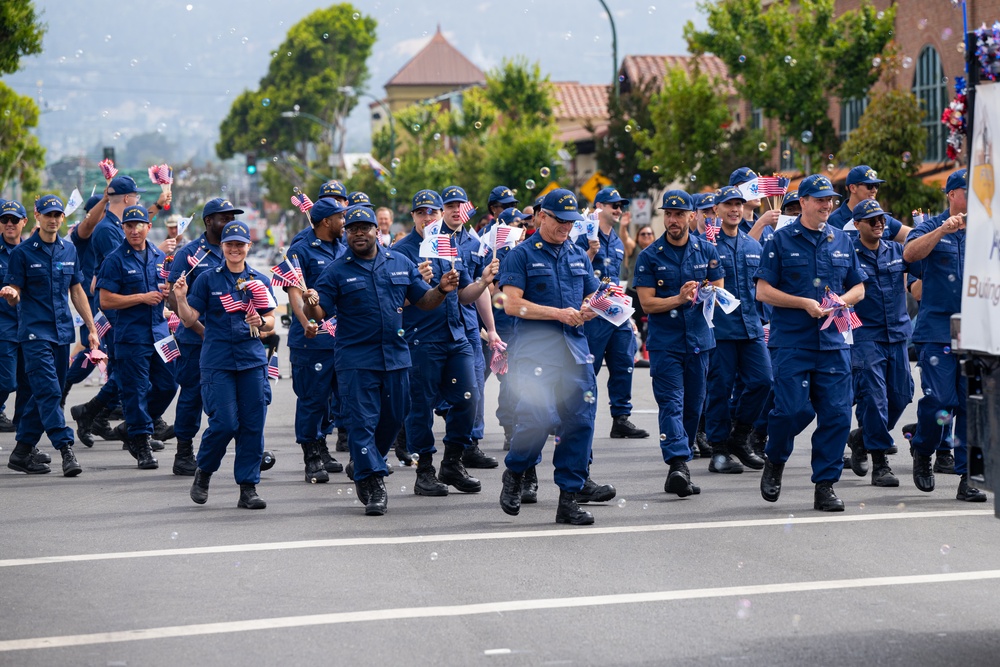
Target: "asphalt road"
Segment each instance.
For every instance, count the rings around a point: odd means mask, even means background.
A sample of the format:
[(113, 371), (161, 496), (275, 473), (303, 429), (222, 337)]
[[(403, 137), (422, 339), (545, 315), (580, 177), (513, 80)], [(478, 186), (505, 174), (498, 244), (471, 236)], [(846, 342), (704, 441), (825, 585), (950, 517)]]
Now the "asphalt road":
[[(703, 459), (690, 465), (703, 494), (683, 500), (662, 492), (665, 473), (656, 440), (612, 441), (606, 407), (599, 409), (593, 477), (618, 488), (615, 501), (591, 507), (597, 521), (591, 529), (555, 525), (556, 492), (548, 462), (540, 470), (540, 502), (509, 518), (499, 509), (500, 470), (479, 471), (483, 493), (430, 499), (412, 495), (413, 468), (398, 468), (389, 479), (389, 514), (366, 518), (344, 474), (323, 485), (306, 485), (292, 431), (294, 400), (289, 379), (278, 381), (265, 435), (278, 460), (257, 488), (269, 506), (263, 511), (238, 510), (230, 456), (214, 479), (207, 506), (188, 500), (190, 480), (170, 474), (171, 447), (159, 454), (160, 470), (140, 471), (116, 442), (76, 450), (85, 472), (77, 478), (0, 473), (0, 665), (269, 665), (282, 664), (421, 665), (849, 665), (1000, 664), (1000, 525), (990, 504), (970, 505), (954, 500), (957, 477), (939, 475), (937, 492), (923, 495), (912, 486), (908, 456), (892, 457), (900, 488), (878, 489), (847, 471), (836, 488), (848, 510), (834, 516), (813, 511), (807, 429), (786, 469), (782, 497), (775, 505), (759, 498), (759, 473), (711, 475)], [(655, 433), (655, 408), (646, 369), (635, 370), (635, 423)], [(484, 450), (501, 457), (502, 431), (490, 418)], [(96, 389), (82, 386), (71, 395), (71, 403), (86, 400)], [(14, 442), (4, 433), (0, 457), (6, 458)], [(495, 401), (496, 382), (488, 381), (489, 397)]]

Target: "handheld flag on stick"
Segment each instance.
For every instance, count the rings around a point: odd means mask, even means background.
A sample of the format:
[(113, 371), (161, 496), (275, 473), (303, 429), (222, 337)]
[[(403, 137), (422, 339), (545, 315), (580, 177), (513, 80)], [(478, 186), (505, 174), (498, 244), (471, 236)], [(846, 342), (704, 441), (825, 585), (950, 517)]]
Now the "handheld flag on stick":
[(300, 289), (305, 290), (303, 275), (301, 269), (293, 264), (286, 255), (281, 263), (271, 268), (273, 276), (271, 281), (273, 286), (282, 287), (296, 287)]
[(318, 334), (325, 334), (334, 337), (336, 336), (337, 324), (336, 318), (331, 318), (320, 321)]
[(78, 189), (74, 188), (65, 206), (65, 216), (68, 217), (83, 204), (82, 195)]
[(96, 366), (103, 375), (106, 374), (107, 363), (108, 357), (104, 352), (98, 349), (99, 350), (87, 350), (83, 364), (83, 368), (87, 368), (91, 365)]
[(158, 274), (161, 279), (166, 280), (168, 279), (172, 268), (172, 264), (174, 260), (174, 255), (167, 255), (164, 261), (158, 268)]
[(299, 209), (303, 213), (308, 215), (308, 211), (313, 207), (313, 203), (305, 193), (299, 192), (297, 188), (295, 194), (290, 199), (291, 203)]
[(278, 380), (280, 378), (279, 359), (277, 354), (273, 354), (269, 360), (267, 370), (268, 379)]
[(466, 201), (461, 204), (458, 211), (462, 225), (467, 224), (472, 217), (476, 214), (476, 210), (471, 202)]
[(108, 319), (102, 311), (98, 311), (94, 317), (94, 323), (99, 337), (103, 339), (112, 328)]
[(611, 283), (603, 280), (601, 285), (589, 301), (589, 306), (600, 316), (614, 325), (619, 326), (625, 322), (634, 314), (635, 310), (631, 305), (631, 298), (623, 294), (620, 287), (616, 285), (612, 287)]
[[(173, 179), (172, 176), (172, 169), (167, 163), (160, 165), (154, 165), (148, 168), (148, 172), (151, 182), (156, 185), (160, 185), (162, 193), (170, 193)], [(168, 203), (164, 208), (169, 211), (170, 206)]]
[(99, 167), (105, 179), (110, 181), (118, 172), (114, 165), (114, 162), (110, 159), (106, 158), (99, 163)]
[(176, 313), (171, 312), (168, 318), (168, 328), (171, 334), (175, 334), (180, 324), (180, 320)]
[(703, 314), (710, 329), (714, 327), (714, 313), (717, 304), (725, 314), (729, 314), (735, 310), (741, 303), (735, 296), (723, 288), (717, 287), (706, 280), (702, 284), (697, 291), (695, 300), (692, 305), (703, 303)]
[(164, 362), (168, 363), (180, 357), (181, 355), (178, 344), (172, 334), (155, 342), (154, 345), (157, 352)]
[(498, 341), (490, 345), (493, 351), (490, 362), (490, 368), (493, 373), (497, 375), (505, 375), (508, 371), (508, 366), (507, 345), (502, 341)]
[(825, 331), (832, 323), (844, 337), (846, 343), (853, 343), (853, 334), (851, 330), (862, 327), (862, 322), (851, 307), (847, 306), (839, 296), (826, 287), (826, 292), (820, 304), (821, 308), (829, 314), (820, 329)]

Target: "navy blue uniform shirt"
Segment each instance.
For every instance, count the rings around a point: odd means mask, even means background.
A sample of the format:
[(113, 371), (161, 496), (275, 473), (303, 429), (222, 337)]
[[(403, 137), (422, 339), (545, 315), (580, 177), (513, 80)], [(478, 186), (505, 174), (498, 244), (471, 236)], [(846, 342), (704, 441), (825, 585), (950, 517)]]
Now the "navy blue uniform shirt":
[[(301, 238), (289, 248), (286, 254), (291, 261), (295, 256), (304, 275), (306, 287), (312, 287), (325, 269), (346, 252), (346, 246), (338, 239), (331, 241), (323, 241), (317, 237), (311, 227), (300, 234)], [(292, 316), (288, 337), (288, 347), (303, 349), (334, 349), (336, 340), (332, 337), (321, 333), (311, 339), (305, 337), (304, 330), (297, 317)], [(336, 311), (326, 313), (327, 319), (336, 317)]]
[[(482, 258), (478, 254), (480, 245), (479, 240), (470, 233), (464, 226), (453, 232), (443, 221), (440, 233), (452, 235), (453, 247), (459, 248), (459, 256), (471, 280), (477, 280), (482, 274), (484, 265), (492, 260), (492, 254)], [(467, 336), (471, 339), (479, 340), (480, 327), (478, 313), (475, 302), (461, 305), (464, 318)]]
[[(657, 298), (677, 297), (683, 284), (693, 280), (700, 284), (706, 280), (713, 282), (726, 277), (715, 246), (699, 237), (689, 237), (688, 242), (681, 248), (682, 254), (678, 254), (677, 247), (671, 247), (665, 234), (640, 253), (636, 264), (635, 287), (653, 287)], [(688, 305), (667, 312), (648, 314), (647, 350), (695, 353), (706, 352), (715, 347), (715, 338), (704, 317), (702, 304)]]
[[(597, 291), (600, 283), (594, 275), (592, 264), (585, 251), (568, 240), (561, 245), (549, 244), (536, 234), (519, 244), (504, 259), (498, 286), (510, 285), (522, 289), (524, 299), (534, 304), (561, 309), (568, 308), (580, 309), (585, 297)], [(591, 354), (583, 326), (573, 327), (554, 320), (534, 320), (515, 318), (514, 324), (516, 356), (521, 359), (529, 359), (549, 363), (554, 357), (549, 347), (561, 343), (569, 348), (577, 364), (594, 363), (586, 359)]]
[[(923, 287), (919, 315), (916, 319), (913, 335), (913, 342), (951, 344), (950, 315), (961, 311), (961, 292), (963, 280), (966, 233), (964, 229), (942, 237), (929, 255), (920, 262)], [(937, 216), (918, 225), (907, 237), (908, 242), (937, 229), (951, 214), (946, 210)]]
[(78, 256), (74, 245), (59, 236), (53, 243), (43, 243), (37, 230), (26, 240), (21, 242), (11, 253), (6, 278), (6, 284), (17, 286), (20, 290), (18, 341), (43, 340), (62, 345), (72, 344), (77, 336), (67, 296), (71, 285), (81, 284), (83, 277), (78, 266)]
[(416, 304), (431, 287), (422, 280), (415, 264), (404, 256), (394, 251), (377, 246), (377, 254), (373, 260), (358, 259), (350, 249), (326, 269), (314, 287), (320, 296), (320, 305), (324, 312), (338, 312), (338, 324), (335, 351), (336, 370), (360, 370), (390, 371), (408, 368), (410, 364), (409, 348), (404, 338), (402, 315), (404, 300)]
[[(607, 235), (598, 229), (598, 237), (600, 248), (591, 260), (597, 279), (602, 279), (606, 277), (618, 283), (620, 279), (621, 267), (625, 258), (624, 245), (613, 227)], [(589, 248), (589, 242), (585, 234), (581, 234), (577, 239), (576, 244), (586, 252)]]
[[(834, 294), (841, 295), (868, 277), (863, 271), (850, 238), (839, 229), (826, 224), (819, 233), (804, 228), (798, 216), (793, 223), (777, 231), (763, 249), (763, 255), (755, 279), (764, 279), (773, 287), (789, 295), (813, 299), (821, 303), (828, 287)], [(833, 324), (824, 330), (819, 329), (826, 320), (814, 318), (803, 309), (776, 307), (772, 308), (770, 336), (768, 346), (775, 348), (783, 347), (810, 350), (836, 350), (849, 348), (842, 335)]]
[[(216, 268), (224, 264), (220, 246), (209, 243), (204, 233), (198, 239), (185, 245), (175, 253), (168, 278), (168, 282), (172, 284), (178, 280), (182, 273), (187, 272), (185, 277), (188, 285), (193, 286), (195, 280), (203, 273)], [(181, 344), (202, 345), (203, 341), (202, 336), (187, 329), (181, 324), (176, 328), (175, 339)], [(201, 258), (196, 266), (192, 266), (189, 258), (197, 257)], [(200, 321), (204, 326), (205, 320), (203, 312)]]
[[(848, 200), (845, 200), (828, 218), (827, 224), (835, 227), (850, 235), (853, 241), (859, 235), (855, 228), (844, 229), (848, 222), (853, 222), (853, 212), (852, 208), (848, 206)], [(895, 239), (902, 226), (902, 222), (892, 216), (885, 214), (886, 223), (883, 230), (882, 238), (889, 240)]]
[[(126, 296), (159, 291), (159, 284), (165, 281), (159, 277), (159, 267), (163, 262), (165, 254), (147, 241), (145, 251), (136, 251), (127, 243), (123, 243), (105, 259), (98, 272), (96, 288)], [(154, 306), (140, 304), (116, 311), (115, 323), (112, 331), (115, 343), (151, 344), (169, 335), (169, 329), (163, 314), (164, 302)]]
[[(238, 281), (260, 280), (271, 290), (270, 278), (247, 265), (242, 273), (235, 275), (224, 264), (214, 269), (202, 272), (191, 285), (187, 299), (190, 306), (204, 316), (205, 334), (200, 362), (200, 369), (240, 371), (266, 365), (267, 361), (265, 349), (258, 338), (251, 337), (245, 312), (227, 313), (222, 304), (221, 297), (228, 294), (237, 300), (243, 300), (243, 291), (237, 288)], [(257, 309), (263, 317), (274, 309)]]
[(861, 320), (863, 326), (854, 332), (854, 341), (900, 342), (908, 340), (912, 330), (912, 326), (906, 307), (906, 275), (908, 265), (903, 258), (903, 246), (895, 241), (880, 240), (878, 249), (873, 251), (864, 246), (858, 237), (854, 242), (861, 268), (868, 276), (865, 281), (865, 298), (855, 306), (855, 312)]
[[(0, 340), (12, 342), (18, 342), (18, 307), (9, 305), (5, 299), (0, 299)], [(11, 254), (16, 246), (10, 245), (0, 237), (0, 287), (8, 285), (7, 276)]]
[(715, 326), (714, 332), (716, 340), (742, 340), (762, 338), (764, 333), (759, 312), (756, 306), (756, 290), (754, 275), (760, 264), (762, 248), (760, 243), (745, 233), (738, 230), (736, 237), (729, 237), (720, 230), (716, 247), (724, 274), (724, 288), (740, 300), (740, 305), (729, 316), (716, 307), (713, 322)]

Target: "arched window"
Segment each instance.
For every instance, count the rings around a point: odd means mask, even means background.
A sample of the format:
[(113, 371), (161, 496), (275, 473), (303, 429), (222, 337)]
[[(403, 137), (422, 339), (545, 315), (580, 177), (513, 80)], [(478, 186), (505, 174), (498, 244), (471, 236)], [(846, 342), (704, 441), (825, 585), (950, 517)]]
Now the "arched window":
[(913, 92), (926, 114), (921, 125), (927, 129), (927, 139), (925, 161), (940, 162), (945, 159), (946, 134), (940, 121), (942, 113), (948, 102), (948, 88), (938, 52), (933, 46), (927, 45), (920, 52), (914, 77)]

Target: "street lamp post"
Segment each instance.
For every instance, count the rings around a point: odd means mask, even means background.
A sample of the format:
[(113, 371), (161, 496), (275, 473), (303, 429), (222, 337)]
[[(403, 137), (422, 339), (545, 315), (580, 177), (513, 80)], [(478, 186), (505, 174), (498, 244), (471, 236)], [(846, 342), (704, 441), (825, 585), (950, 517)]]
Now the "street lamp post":
[(599, 0), (607, 15), (610, 24), (612, 36), (613, 66), (613, 77), (612, 79), (616, 101), (620, 93), (620, 84), (618, 76), (617, 47), (617, 38), (615, 25), (612, 14), (605, 1), (606, 0)]

